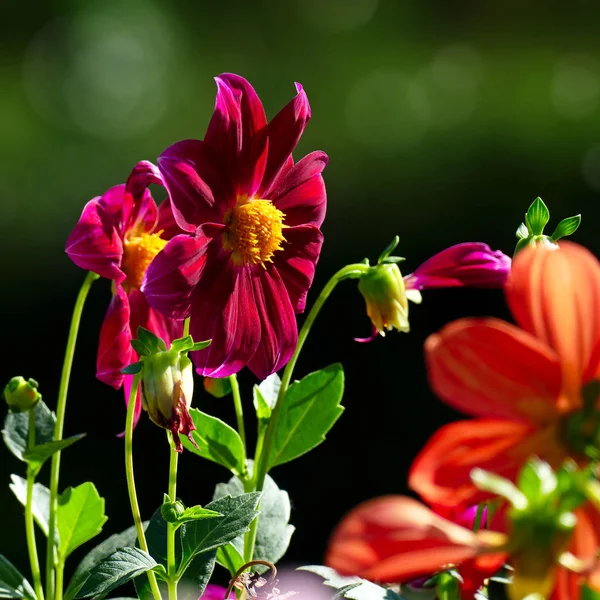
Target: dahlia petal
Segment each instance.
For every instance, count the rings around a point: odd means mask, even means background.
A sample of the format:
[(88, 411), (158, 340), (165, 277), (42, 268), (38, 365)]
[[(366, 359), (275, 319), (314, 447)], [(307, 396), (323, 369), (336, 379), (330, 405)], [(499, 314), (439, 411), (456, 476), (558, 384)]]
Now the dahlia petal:
[(429, 337), (425, 345), (425, 349), (430, 384), (436, 393), (448, 404), (470, 415), (509, 419), (542, 424), (556, 419), (561, 392), (561, 372), (558, 360), (554, 353), (530, 335), (516, 327), (497, 319), (461, 319), (443, 328), (440, 332)]
[(235, 74), (225, 73), (216, 78), (218, 89), (215, 110), (205, 137), (205, 142), (219, 153), (222, 162), (228, 166), (233, 179), (236, 195), (252, 197), (259, 188), (264, 175), (267, 158), (267, 122), (263, 106), (256, 92), (247, 80)]
[(164, 186), (164, 182), (162, 176), (158, 167), (149, 161), (144, 160), (136, 164), (128, 178), (126, 185), (126, 191), (131, 194), (135, 198), (140, 197), (150, 184), (154, 184)]
[(323, 241), (323, 235), (320, 230), (312, 226), (290, 227), (284, 230), (286, 241), (283, 251), (274, 255), (274, 263), (284, 283), (295, 312), (300, 314), (305, 310), (307, 293), (312, 284)]
[(78, 266), (83, 269), (94, 272), (103, 277), (120, 282), (127, 278), (120, 268), (123, 251), (122, 241), (111, 219), (106, 215), (99, 196), (88, 202), (84, 208), (81, 217), (69, 237), (66, 244), (66, 252), (71, 260)]
[(409, 581), (419, 576), (434, 573), (447, 564), (459, 564), (483, 552), (500, 545), (505, 539), (502, 534), (485, 531), (476, 533), (442, 518), (416, 500), (400, 496), (387, 496), (366, 502), (351, 511), (343, 520), (334, 532), (326, 556), (325, 563), (344, 575), (357, 575), (367, 579), (385, 583), (398, 583)]
[(263, 179), (260, 190), (267, 190), (285, 166), (291, 154), (295, 148), (311, 116), (310, 106), (305, 92), (300, 84), (296, 83), (297, 94), (295, 98), (286, 105), (271, 121), (268, 125), (268, 132), (269, 144), (267, 162)]
[(179, 235), (170, 240), (162, 251), (153, 259), (145, 273), (141, 289), (151, 307), (171, 319), (183, 320), (189, 316), (192, 297), (195, 288), (198, 283), (206, 263), (206, 254), (207, 248), (212, 238), (204, 234), (203, 229), (199, 228), (194, 235)]
[(259, 267), (254, 270), (253, 277), (253, 283), (254, 295), (259, 316), (261, 328), (260, 344), (248, 364), (250, 369), (261, 381), (284, 366), (289, 360), (294, 352), (297, 344), (298, 336), (297, 326), (294, 311), (285, 285), (276, 268), (265, 269)]
[(131, 338), (130, 319), (130, 307), (127, 295), (120, 285), (116, 284), (114, 293), (101, 328), (96, 368), (96, 377), (101, 381), (117, 389), (121, 387), (124, 376), (120, 370), (133, 362), (132, 358), (133, 350), (130, 343)]
[(224, 212), (235, 199), (231, 184), (216, 164), (210, 147), (200, 140), (185, 140), (168, 147), (158, 159), (159, 168), (171, 200), (174, 218), (181, 229), (191, 233), (204, 222), (220, 222)]
[(145, 189), (134, 203), (127, 229), (139, 235), (141, 233), (151, 233), (155, 231), (158, 221), (158, 211), (157, 206), (149, 190)]
[(283, 177), (277, 178), (275, 187), (265, 192), (265, 196), (272, 201), (275, 206), (285, 214), (284, 224), (288, 226), (305, 225), (309, 224), (319, 227), (324, 220), (326, 209), (326, 191), (321, 174), (328, 161), (327, 155), (323, 152), (317, 151), (306, 156), (292, 167)]
[(517, 255), (506, 288), (507, 300), (515, 318), (520, 325), (556, 351), (560, 358), (563, 370), (565, 392), (575, 405), (579, 402), (579, 392), (600, 339), (600, 266), (596, 258), (582, 246), (564, 241), (559, 248), (544, 246), (527, 248)]
[(182, 337), (183, 333), (183, 321), (171, 319), (150, 307), (144, 294), (139, 290), (132, 290), (128, 295), (130, 307), (130, 329), (135, 338), (140, 326), (150, 331), (162, 339), (168, 347), (175, 339)]
[(418, 493), (428, 503), (435, 506), (466, 508), (490, 497), (474, 486), (470, 477), (471, 469), (478, 467), (505, 477), (514, 481), (518, 472), (532, 455), (537, 455), (558, 467), (564, 455), (557, 445), (558, 433), (555, 428), (549, 427), (543, 430), (537, 430), (528, 424), (505, 420), (476, 419), (452, 423), (441, 428), (432, 436), (413, 462), (409, 475), (409, 487)]
[(207, 261), (192, 301), (190, 332), (195, 340), (213, 339), (212, 343), (205, 350), (190, 353), (200, 375), (214, 377), (225, 377), (237, 372), (248, 363), (256, 351), (260, 342), (261, 328), (249, 269), (233, 267), (228, 256), (212, 255)]
[(177, 235), (185, 233), (178, 225), (175, 219), (170, 198), (166, 197), (158, 206), (158, 220), (155, 231), (160, 232), (160, 235), (163, 239), (170, 240)]
[(492, 251), (488, 245), (481, 243), (474, 242), (454, 245), (433, 256), (422, 264), (411, 274), (405, 278), (407, 288), (420, 290), (424, 289), (468, 286), (473, 287), (494, 288), (503, 286), (510, 271), (511, 265), (511, 259), (500, 251)]

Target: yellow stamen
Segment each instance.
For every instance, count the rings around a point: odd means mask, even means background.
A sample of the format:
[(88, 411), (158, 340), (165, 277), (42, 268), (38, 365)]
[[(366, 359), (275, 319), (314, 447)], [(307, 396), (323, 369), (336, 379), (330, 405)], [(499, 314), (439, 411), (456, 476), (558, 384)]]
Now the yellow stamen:
[(149, 234), (143, 233), (143, 234), (125, 239), (124, 246), (124, 254), (121, 267), (127, 276), (124, 286), (127, 291), (140, 288), (142, 283), (145, 272), (153, 258), (165, 247), (167, 240), (162, 239), (159, 234)]
[(275, 252), (283, 249), (281, 244), (285, 241), (282, 232), (285, 225), (283, 225), (284, 213), (276, 208), (269, 200), (257, 199), (238, 204), (225, 219), (229, 226), (223, 237), (225, 249), (232, 252), (232, 259), (236, 265), (254, 265), (272, 261), (272, 257)]

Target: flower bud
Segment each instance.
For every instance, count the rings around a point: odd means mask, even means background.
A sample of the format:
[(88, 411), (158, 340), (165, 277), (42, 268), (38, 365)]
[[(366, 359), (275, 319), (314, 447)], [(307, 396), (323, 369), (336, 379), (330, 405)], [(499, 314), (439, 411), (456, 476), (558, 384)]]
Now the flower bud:
[(185, 506), (179, 500), (174, 502), (170, 502), (164, 503), (161, 507), (161, 515), (164, 520), (169, 523), (177, 523), (185, 511)]
[(3, 393), (4, 398), (8, 405), (11, 412), (23, 412), (33, 409), (38, 403), (42, 397), (38, 390), (38, 383), (33, 379), (26, 380), (20, 376), (12, 378), (5, 387)]
[(183, 450), (178, 433), (186, 434), (192, 441), (191, 434), (195, 427), (189, 413), (193, 391), (193, 368), (191, 360), (186, 355), (182, 355), (176, 350), (169, 350), (156, 352), (143, 358), (142, 387), (143, 408), (147, 411), (152, 421), (159, 426), (171, 431), (178, 453)]
[(361, 276), (358, 287), (366, 302), (367, 313), (374, 327), (380, 335), (384, 335), (386, 330), (396, 329), (405, 332), (409, 332), (408, 309), (408, 302), (403, 278), (396, 263), (381, 263), (372, 267)]

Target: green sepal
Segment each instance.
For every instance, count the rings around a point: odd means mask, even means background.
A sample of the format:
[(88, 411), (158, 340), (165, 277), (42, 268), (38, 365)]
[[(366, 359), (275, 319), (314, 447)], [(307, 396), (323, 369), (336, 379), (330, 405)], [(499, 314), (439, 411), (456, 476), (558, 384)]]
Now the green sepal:
[(532, 458), (526, 464), (520, 472), (517, 481), (517, 486), (519, 490), (527, 499), (529, 508), (539, 504), (543, 504), (547, 501), (548, 497), (556, 491), (558, 482), (556, 474), (546, 462), (536, 458)]
[(170, 350), (180, 352), (185, 352), (190, 350), (194, 344), (192, 336), (189, 335), (184, 337), (176, 339), (171, 343)]
[(400, 263), (405, 261), (406, 259), (405, 257), (395, 256), (390, 256), (382, 260), (380, 264), (395, 264)]
[(515, 509), (522, 510), (526, 509), (528, 505), (528, 501), (526, 497), (510, 480), (479, 468), (473, 468), (470, 473), (471, 479), (476, 487), (483, 491), (490, 492), (495, 495), (500, 496), (508, 500)]
[(159, 337), (149, 330), (141, 326), (139, 326), (137, 330), (137, 334), (139, 341), (143, 343), (146, 347), (152, 353), (163, 351), (168, 351), (165, 342)]
[(540, 197), (538, 196), (530, 206), (525, 217), (525, 223), (529, 231), (534, 235), (542, 235), (545, 227), (551, 217), (547, 207)]
[(525, 223), (521, 223), (518, 228), (516, 232), (516, 236), (519, 240), (528, 238), (530, 234), (530, 233)]
[(581, 214), (563, 219), (558, 225), (550, 237), (554, 242), (564, 237), (572, 235), (578, 228), (581, 222)]
[(392, 240), (386, 247), (379, 256), (377, 263), (380, 264), (391, 255), (391, 253), (395, 250), (399, 243), (400, 239), (397, 234)]
[(131, 339), (130, 343), (133, 348), (138, 355), (143, 356), (147, 356), (151, 354), (150, 349), (138, 339)]
[(138, 373), (142, 370), (143, 366), (143, 362), (142, 361), (138, 361), (131, 364), (121, 369), (121, 374), (132, 375)]
[(195, 342), (190, 350), (195, 351), (201, 350), (207, 347), (212, 343), (211, 339), (203, 341), (197, 342)]

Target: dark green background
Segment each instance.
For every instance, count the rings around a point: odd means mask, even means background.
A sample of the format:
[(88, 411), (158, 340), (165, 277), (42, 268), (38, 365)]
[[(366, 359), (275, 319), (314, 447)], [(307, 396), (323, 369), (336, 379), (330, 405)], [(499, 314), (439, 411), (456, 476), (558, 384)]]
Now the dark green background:
[[(295, 156), (323, 148), (331, 157), (325, 174), (329, 195), (326, 240), (315, 284), (318, 288), (343, 264), (376, 255), (398, 233), (407, 271), (449, 244), (479, 240), (511, 253), (516, 229), (529, 202), (541, 194), (556, 218), (582, 212), (585, 219), (576, 239), (599, 251), (595, 223), (600, 182), (600, 64), (598, 33), (600, 6), (597, 2), (394, 0), (137, 1), (40, 2), (3, 5), (0, 59), (0, 258), (2, 270), (3, 361), (0, 380), (19, 373), (39, 379), (46, 403), (54, 407), (70, 312), (83, 275), (64, 255), (64, 244), (86, 201), (124, 179), (138, 159), (154, 159), (168, 145), (183, 138), (202, 137), (212, 111), (215, 89), (212, 77), (226, 70), (242, 74), (255, 85), (270, 118), (294, 95), (293, 81), (304, 84), (314, 115)], [(325, 309), (299, 363), (298, 375), (338, 360), (347, 370), (346, 411), (323, 447), (272, 474), (292, 494), (292, 522), (298, 527), (288, 557), (293, 562), (320, 562), (329, 532), (344, 512), (359, 501), (383, 493), (403, 492), (409, 462), (436, 427), (456, 417), (428, 389), (422, 356), (423, 339), (446, 322), (463, 315), (494, 314), (508, 317), (500, 291), (439, 291), (427, 293), (422, 307), (413, 307), (411, 335), (393, 334), (366, 347), (351, 340), (370, 330), (361, 298), (352, 282), (341, 286)], [(108, 533), (131, 525), (123, 472), (122, 441), (115, 437), (124, 422), (123, 396), (93, 379), (98, 332), (110, 295), (108, 282), (96, 282), (84, 315), (68, 409), (66, 433), (88, 431), (88, 438), (65, 453), (62, 486), (93, 479), (107, 500)], [(137, 435), (136, 460), (143, 513), (147, 518), (160, 502), (166, 485), (167, 444), (163, 433), (144, 420)], [(28, 573), (21, 510), (6, 487), (10, 474), (23, 468), (5, 451), (0, 462), (0, 505), (5, 522), (0, 531), (0, 550)], [(229, 478), (222, 469), (187, 454), (182, 460), (180, 494), (188, 504), (208, 502), (215, 483)], [(194, 405), (230, 420), (230, 402), (208, 398), (199, 385)], [(244, 373), (241, 384), (247, 395), (254, 380)]]

